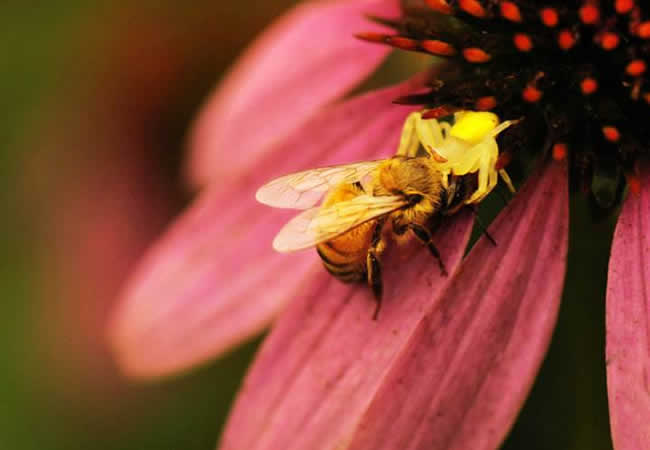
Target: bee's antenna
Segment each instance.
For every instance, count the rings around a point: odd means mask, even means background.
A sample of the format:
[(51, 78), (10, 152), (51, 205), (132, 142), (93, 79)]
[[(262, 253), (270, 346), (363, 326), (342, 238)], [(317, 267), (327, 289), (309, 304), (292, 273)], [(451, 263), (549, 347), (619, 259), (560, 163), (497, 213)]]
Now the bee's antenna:
[(476, 219), (476, 222), (481, 231), (490, 242), (495, 246), (497, 246), (497, 243), (494, 239), (489, 233), (487, 229), (482, 222), (480, 216), (479, 216), (477, 208), (473, 207), (471, 208), (470, 208), (474, 214)]

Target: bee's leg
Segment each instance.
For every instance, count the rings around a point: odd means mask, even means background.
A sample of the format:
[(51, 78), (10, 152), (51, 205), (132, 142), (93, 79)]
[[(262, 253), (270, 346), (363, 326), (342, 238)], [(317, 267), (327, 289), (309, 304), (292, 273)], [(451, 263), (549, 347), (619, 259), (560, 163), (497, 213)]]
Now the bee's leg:
[(446, 197), (444, 201), (444, 203), (448, 208), (452, 203), (455, 198), (458, 185), (456, 177), (451, 177), (451, 182), (448, 183), (448, 187), (444, 190), (443, 191)]
[(442, 217), (439, 215), (435, 215), (430, 221), (427, 225), (427, 229), (429, 230), (429, 234), (431, 235), (435, 233), (440, 227), (442, 224)]
[(409, 227), (420, 241), (427, 246), (427, 247), (432, 254), (438, 261), (441, 272), (442, 275), (447, 276), (448, 274), (439, 252), (435, 246), (432, 241), (431, 233), (424, 227), (420, 225), (416, 224), (410, 224)]
[(383, 291), (382, 277), (381, 272), (380, 256), (384, 249), (385, 245), (382, 239), (382, 230), (385, 223), (385, 219), (379, 219), (374, 229), (370, 246), (368, 250), (366, 263), (367, 271), (367, 278), (368, 284), (374, 294), (376, 302), (376, 308), (373, 315), (373, 320), (377, 320), (379, 311), (381, 307), (381, 303)]
[(383, 288), (381, 277), (381, 269), (379, 260), (376, 254), (372, 252), (368, 252), (367, 260), (368, 272), (368, 282), (374, 294), (376, 302), (376, 307), (373, 316), (373, 320), (377, 320), (381, 307)]

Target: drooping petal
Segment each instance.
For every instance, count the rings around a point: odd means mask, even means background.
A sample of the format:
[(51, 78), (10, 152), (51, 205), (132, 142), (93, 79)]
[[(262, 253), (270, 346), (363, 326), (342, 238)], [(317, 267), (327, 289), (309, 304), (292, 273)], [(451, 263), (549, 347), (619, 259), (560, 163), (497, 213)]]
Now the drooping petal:
[(650, 168), (646, 166), (643, 171), (641, 194), (630, 194), (625, 201), (615, 232), (609, 265), (607, 294), (606, 337), (607, 377), (611, 430), (614, 446), (617, 450), (650, 449), (650, 241)]
[(568, 194), (566, 170), (562, 164), (552, 163), (543, 172), (533, 175), (518, 195), (489, 228), (497, 243), (496, 247), (483, 237), (467, 256), (457, 275), (422, 322), (387, 375), (350, 442), (349, 449), (497, 449), (512, 424), (530, 389), (548, 346), (557, 315), (565, 273), (568, 242)]
[[(243, 387), (222, 441), (222, 449), (246, 449), (443, 448), (495, 448), (503, 437), (525, 397), (547, 347), (556, 316), (564, 276), (568, 226), (566, 171), (556, 166), (531, 182), (491, 228), (499, 246), (480, 241), (452, 281), (440, 278), (434, 261), (425, 253), (404, 260), (400, 267), (385, 265), (392, 270), (387, 277), (388, 296), (377, 324), (368, 319), (371, 313), (367, 291), (351, 295), (333, 281), (305, 288), (302, 300), (293, 304), (271, 333)], [(456, 229), (436, 239), (449, 266), (455, 266), (469, 224), (462, 218)]]
[(352, 36), (359, 31), (383, 29), (368, 20), (367, 14), (390, 18), (399, 16), (399, 0), (320, 0), (302, 3), (268, 29), (248, 50), (221, 84), (200, 115), (191, 138), (191, 156), (188, 169), (191, 181), (199, 187), (212, 180), (233, 179), (248, 168), (256, 164), (269, 147), (305, 122), (321, 107), (339, 97), (362, 80), (381, 62), (388, 52), (387, 48), (362, 42)]
[[(274, 327), (244, 384), (220, 445), (224, 449), (338, 449), (343, 438), (351, 434), (382, 381), (388, 369), (438, 295), (451, 278), (442, 275), (435, 259), (416, 242), (409, 248), (393, 248), (383, 264), (385, 289), (383, 304), (377, 321), (372, 320), (374, 300), (368, 288), (351, 288), (330, 277), (302, 285), (296, 299)], [(465, 212), (449, 227), (437, 234), (434, 238), (450, 274), (456, 269), (465, 248), (472, 222), (470, 214)]]
[(296, 170), (392, 155), (397, 147), (402, 123), (411, 108), (392, 104), (391, 100), (410, 91), (417, 85), (418, 80), (362, 96), (329, 108), (313, 119), (284, 143), (275, 148), (253, 173), (228, 186), (215, 185), (205, 192), (150, 252), (132, 278), (114, 315), (110, 330), (110, 337), (119, 362), (124, 371), (134, 376), (155, 376), (186, 368), (214, 356), (263, 329), (271, 319), (296, 293), (303, 283), (314, 284), (327, 277), (312, 251), (286, 255), (275, 253), (271, 247), (273, 237), (295, 212), (270, 208), (255, 202), (255, 190), (271, 178)]

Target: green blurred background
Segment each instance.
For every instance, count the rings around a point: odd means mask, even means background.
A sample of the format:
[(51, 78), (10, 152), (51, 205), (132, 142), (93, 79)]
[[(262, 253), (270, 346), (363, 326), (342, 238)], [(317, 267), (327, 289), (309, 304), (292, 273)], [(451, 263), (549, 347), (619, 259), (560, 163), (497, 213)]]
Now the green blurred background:
[[(197, 111), (228, 65), (263, 27), (297, 1), (293, 0), (164, 2), (142, 1), (135, 6), (122, 6), (116, 2), (88, 2), (61, 0), (36, 6), (12, 0), (5, 0), (0, 8), (0, 97), (6, 112), (0, 124), (0, 195), (5, 213), (0, 225), (0, 290), (0, 449), (213, 449), (230, 404), (255, 349), (256, 343), (184, 376), (148, 384), (122, 379), (104, 344), (103, 329), (108, 312), (122, 282), (146, 247), (188, 202), (192, 195), (183, 179), (182, 166), (186, 134)], [(573, 199), (571, 253), (567, 287), (553, 348), (521, 417), (505, 447), (531, 449), (610, 449), (606, 409), (604, 366), (604, 288), (612, 218), (594, 224), (581, 197)], [(405, 65), (418, 62), (395, 58), (366, 87), (383, 84)], [(486, 216), (494, 215), (500, 204), (492, 198), (484, 206)]]
[(251, 347), (185, 377), (149, 384), (131, 382), (120, 377), (104, 344), (103, 329), (107, 313), (125, 277), (145, 248), (192, 197), (181, 175), (185, 136), (195, 114), (230, 63), (263, 27), (293, 4), (294, 0), (271, 0), (255, 2), (206, 1), (182, 2), (167, 1), (113, 2), (62, 0), (50, 2), (3, 1), (0, 7), (0, 98), (6, 111), (0, 124), (1, 190), (4, 213), (1, 221), (0, 304), (0, 449), (213, 449), (229, 406), (252, 353)]

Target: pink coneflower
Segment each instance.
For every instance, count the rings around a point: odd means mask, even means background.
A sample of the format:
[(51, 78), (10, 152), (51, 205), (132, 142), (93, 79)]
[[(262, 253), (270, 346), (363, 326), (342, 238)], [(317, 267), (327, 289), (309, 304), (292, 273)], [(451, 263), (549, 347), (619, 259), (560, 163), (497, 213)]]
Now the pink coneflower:
[[(123, 371), (134, 376), (158, 376), (190, 367), (220, 353), (263, 329), (286, 305), (248, 375), (220, 443), (226, 449), (297, 448), (400, 448), (493, 449), (503, 441), (528, 393), (550, 341), (564, 281), (568, 243), (568, 186), (584, 191), (602, 211), (615, 208), (629, 187), (614, 239), (607, 297), (607, 367), (612, 433), (616, 449), (650, 448), (650, 403), (648, 373), (647, 245), (644, 232), (650, 212), (650, 174), (642, 162), (650, 145), (647, 123), (650, 98), (646, 66), (649, 62), (650, 10), (634, 0), (555, 2), (476, 0), (337, 0), (305, 3), (276, 24), (248, 51), (207, 106), (195, 129), (189, 172), (196, 184), (205, 186), (198, 199), (149, 254), (129, 284), (112, 323), (111, 338)], [(501, 162), (537, 160), (537, 168), (489, 229), (498, 246), (482, 238), (461, 261), (472, 223), (469, 213), (461, 213), (434, 237), (451, 276), (441, 277), (436, 261), (417, 247), (390, 251), (385, 262), (385, 298), (379, 321), (371, 320), (374, 303), (366, 288), (341, 284), (325, 272), (313, 251), (287, 256), (274, 253), (269, 242), (291, 214), (256, 205), (253, 193), (264, 181), (291, 171), (392, 155), (396, 149), (403, 120), (412, 111), (426, 108), (442, 116), (458, 109), (494, 110), (503, 119), (524, 119), (500, 137)], [(335, 102), (377, 66), (390, 47), (445, 57), (448, 63), (398, 86)], [(353, 33), (372, 44), (350, 38)]]

